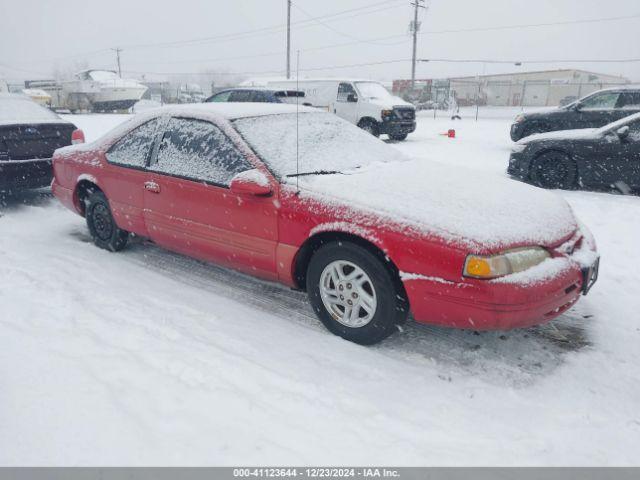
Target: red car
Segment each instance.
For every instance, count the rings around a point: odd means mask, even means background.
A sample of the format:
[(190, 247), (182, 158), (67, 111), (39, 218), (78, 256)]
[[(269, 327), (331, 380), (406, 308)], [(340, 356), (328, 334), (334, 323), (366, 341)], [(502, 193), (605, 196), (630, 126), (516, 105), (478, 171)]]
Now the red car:
[(124, 248), (130, 233), (143, 236), (168, 249), (230, 267), (258, 277), (307, 291), (315, 312), (330, 331), (359, 344), (374, 344), (391, 334), (410, 314), (419, 322), (479, 330), (524, 327), (549, 321), (569, 309), (597, 278), (598, 256), (592, 236), (578, 223), (567, 203), (554, 193), (472, 170), (458, 169), (438, 163), (405, 158), (392, 147), (329, 113), (288, 105), (252, 104), (206, 104), (165, 108), (138, 115), (93, 143), (63, 148), (55, 153), (53, 192), (62, 203), (85, 218), (96, 246), (115, 251)]

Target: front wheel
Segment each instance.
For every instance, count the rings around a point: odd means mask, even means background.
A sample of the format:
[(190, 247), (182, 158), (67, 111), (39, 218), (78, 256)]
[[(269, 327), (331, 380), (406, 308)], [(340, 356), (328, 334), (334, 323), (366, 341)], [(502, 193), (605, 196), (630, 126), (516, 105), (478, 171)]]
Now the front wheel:
[(88, 228), (95, 245), (101, 248), (115, 252), (123, 249), (128, 241), (129, 233), (119, 228), (114, 221), (106, 196), (100, 191), (94, 191), (87, 197), (85, 213)]
[(408, 303), (399, 282), (376, 256), (364, 248), (349, 242), (332, 242), (318, 249), (311, 259), (307, 273), (307, 289), (312, 307), (323, 324), (333, 333), (347, 340), (363, 345), (372, 345), (391, 335), (396, 329), (396, 325), (403, 323), (408, 316)]
[(577, 168), (575, 162), (567, 155), (561, 152), (554, 151), (545, 153), (533, 160), (530, 172), (530, 177), (534, 184), (540, 187), (550, 189), (570, 189), (575, 187), (577, 176)]
[(404, 133), (406, 134), (394, 135), (389, 135), (390, 139), (396, 141), (403, 141), (407, 138), (408, 134)]
[(358, 123), (358, 127), (374, 136), (375, 137), (379, 137), (380, 134), (378, 125), (374, 120), (368, 119), (363, 119)]

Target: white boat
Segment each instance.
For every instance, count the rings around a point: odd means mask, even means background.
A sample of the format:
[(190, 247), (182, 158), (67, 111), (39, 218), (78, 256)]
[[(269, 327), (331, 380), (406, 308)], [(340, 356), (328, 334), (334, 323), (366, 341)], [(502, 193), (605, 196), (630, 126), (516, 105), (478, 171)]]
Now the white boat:
[(86, 109), (90, 109), (94, 111), (111, 111), (131, 108), (134, 104), (140, 100), (148, 88), (134, 79), (122, 79), (114, 71), (104, 70), (87, 70), (75, 74), (75, 81), (65, 82), (63, 87), (66, 92), (68, 106), (72, 111)]

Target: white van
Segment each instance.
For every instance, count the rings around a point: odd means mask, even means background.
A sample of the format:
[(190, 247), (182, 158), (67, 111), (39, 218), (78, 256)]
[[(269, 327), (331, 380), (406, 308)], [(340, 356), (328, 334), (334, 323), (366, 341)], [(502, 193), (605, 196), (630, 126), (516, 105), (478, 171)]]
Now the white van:
[(381, 83), (369, 80), (339, 79), (302, 79), (292, 80), (267, 81), (267, 86), (272, 87), (302, 90), (305, 94), (304, 103), (319, 108), (323, 108), (360, 127), (374, 135), (388, 134), (391, 139), (398, 140), (403, 140), (416, 129), (415, 114), (415, 107), (411, 104), (390, 94)]

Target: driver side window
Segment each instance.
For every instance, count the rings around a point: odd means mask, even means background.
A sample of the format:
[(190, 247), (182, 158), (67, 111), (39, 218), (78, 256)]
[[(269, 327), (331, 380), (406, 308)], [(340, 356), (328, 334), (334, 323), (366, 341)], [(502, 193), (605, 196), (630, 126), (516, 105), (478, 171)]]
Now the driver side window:
[(337, 102), (348, 102), (348, 98), (351, 94), (355, 96), (356, 94), (354, 87), (348, 83), (340, 83), (338, 87)]
[(187, 179), (206, 182), (219, 186), (228, 186), (232, 178), (237, 174), (253, 168), (232, 142), (218, 127), (207, 121), (184, 118), (172, 118), (168, 123), (166, 130), (160, 144), (156, 161), (149, 169), (157, 172)]
[(617, 92), (602, 92), (604, 93), (597, 94), (590, 97), (581, 102), (582, 110), (587, 111), (607, 110), (611, 110), (615, 108), (620, 94)]

